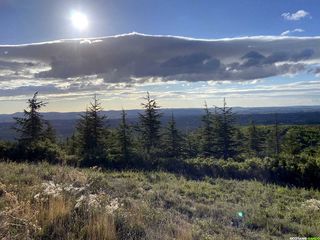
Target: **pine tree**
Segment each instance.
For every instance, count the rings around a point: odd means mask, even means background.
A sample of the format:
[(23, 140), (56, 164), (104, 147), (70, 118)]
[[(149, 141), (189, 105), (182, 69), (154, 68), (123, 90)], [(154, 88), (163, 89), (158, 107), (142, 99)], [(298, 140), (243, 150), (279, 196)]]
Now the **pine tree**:
[(224, 98), (223, 107), (215, 107), (214, 124), (214, 128), (217, 135), (216, 139), (217, 147), (217, 156), (222, 158), (225, 159), (236, 156), (237, 152), (237, 144), (235, 140), (235, 126), (234, 128), (235, 116), (233, 112), (232, 113), (232, 108), (227, 106), (225, 99)]
[(191, 158), (195, 157), (201, 153), (201, 146), (199, 146), (202, 138), (201, 133), (198, 131), (189, 132), (187, 131), (185, 135), (185, 139), (184, 152), (185, 155)]
[(281, 148), (280, 150), (281, 139), (279, 125), (276, 113), (275, 115), (275, 119), (274, 124), (270, 130), (269, 131), (269, 135), (267, 136), (266, 147), (267, 152), (268, 156), (275, 157), (277, 158), (279, 156)]
[(248, 147), (247, 140), (247, 139), (244, 133), (239, 128), (235, 128), (234, 139), (235, 144), (236, 142), (236, 152), (238, 155), (243, 153), (247, 152)]
[(119, 150), (120, 156), (122, 160), (127, 161), (130, 159), (131, 151), (131, 140), (132, 142), (130, 126), (128, 124), (126, 118), (126, 114), (124, 110), (122, 110), (121, 119), (121, 121), (118, 128), (117, 133), (118, 142), (119, 146)]
[(86, 166), (99, 165), (104, 165), (107, 156), (106, 151), (105, 137), (106, 133), (105, 120), (105, 116), (101, 115), (102, 108), (100, 103), (97, 99), (95, 95), (93, 100), (90, 104), (90, 106), (82, 116), (78, 123), (77, 128), (79, 140), (79, 154), (83, 159), (82, 164)]
[(275, 121), (273, 133), (274, 152), (274, 153), (277, 158), (280, 152), (280, 136), (279, 125), (277, 115), (275, 115)]
[(52, 163), (56, 163), (60, 161), (61, 157), (61, 150), (59, 146), (54, 142), (54, 129), (50, 126), (48, 122), (44, 120), (39, 112), (41, 108), (46, 105), (46, 103), (37, 99), (38, 92), (36, 92), (31, 99), (28, 100), (28, 108), (24, 110), (24, 117), (20, 118), (15, 118), (16, 122), (16, 126), (15, 129), (19, 135), (18, 139), (17, 152), (16, 159), (24, 159), (30, 161), (34, 161), (45, 160)]
[(255, 155), (256, 156), (260, 156), (260, 155), (262, 151), (262, 139), (258, 130), (254, 122), (255, 121), (251, 121), (250, 125), (248, 129), (248, 143), (249, 151)]
[(182, 152), (182, 145), (183, 139), (180, 132), (179, 131), (176, 126), (176, 122), (173, 113), (171, 117), (171, 118), (167, 125), (165, 129), (163, 140), (164, 150), (165, 155), (168, 157), (173, 158), (177, 158), (181, 156)]
[(142, 103), (142, 105), (144, 109), (144, 113), (140, 113), (139, 116), (139, 120), (140, 124), (138, 130), (140, 132), (141, 136), (141, 140), (142, 146), (146, 151), (147, 154), (150, 155), (151, 151), (155, 151), (159, 148), (160, 142), (160, 133), (161, 121), (160, 123), (161, 114), (159, 111), (159, 107), (155, 100), (150, 98), (149, 92), (147, 92), (147, 96), (145, 97), (146, 103)]
[(24, 117), (22, 118), (15, 118), (16, 122), (16, 126), (15, 129), (19, 135), (19, 136), (18, 140), (20, 144), (25, 145), (29, 145), (33, 143), (35, 143), (43, 139), (44, 135), (44, 121), (42, 118), (41, 114), (39, 112), (40, 109), (46, 105), (46, 103), (37, 99), (38, 92), (36, 92), (33, 96), (32, 98), (27, 101), (28, 105), (28, 109), (24, 109)]
[(67, 137), (65, 142), (65, 146), (67, 153), (71, 155), (75, 155), (77, 154), (77, 150), (80, 150), (78, 149), (79, 147), (79, 142), (75, 133), (74, 133), (70, 136), (72, 137)]
[(49, 140), (52, 143), (56, 143), (57, 140), (56, 133), (55, 129), (53, 128), (49, 121), (45, 121), (46, 129), (45, 127), (44, 134), (45, 138)]
[(202, 118), (202, 120), (203, 126), (201, 130), (202, 130), (202, 151), (205, 156), (213, 156), (215, 153), (215, 133), (213, 125), (213, 116), (209, 109), (208, 108), (207, 103), (205, 103), (205, 109), (204, 107), (205, 114)]

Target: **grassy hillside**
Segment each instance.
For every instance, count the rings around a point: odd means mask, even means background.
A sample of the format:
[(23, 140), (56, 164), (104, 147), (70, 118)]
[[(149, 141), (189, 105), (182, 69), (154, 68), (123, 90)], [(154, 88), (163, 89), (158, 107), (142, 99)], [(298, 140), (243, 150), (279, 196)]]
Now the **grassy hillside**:
[[(241, 181), (217, 179), (207, 179), (203, 181), (188, 180), (182, 177), (160, 172), (103, 172), (98, 169), (78, 169), (69, 167), (53, 166), (46, 164), (32, 165), (1, 162), (0, 167), (0, 239), (153, 239), (178, 239), (182, 240), (193, 239), (287, 239), (293, 236), (320, 236), (320, 191), (282, 187), (275, 185), (267, 185), (254, 181)], [(245, 213), (242, 221), (236, 213), (240, 211)]]

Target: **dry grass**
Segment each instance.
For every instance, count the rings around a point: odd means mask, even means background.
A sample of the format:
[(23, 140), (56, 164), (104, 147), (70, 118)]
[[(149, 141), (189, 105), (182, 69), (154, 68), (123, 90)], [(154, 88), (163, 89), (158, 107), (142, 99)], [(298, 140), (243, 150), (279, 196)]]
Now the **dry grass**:
[[(12, 205), (8, 204), (4, 211), (0, 211), (0, 239), (28, 239), (36, 233), (41, 228), (36, 224), (37, 220), (36, 216), (37, 212), (34, 211), (32, 206), (29, 201), (25, 202), (13, 202), (6, 201)], [(9, 196), (12, 197), (12, 194)], [(8, 195), (10, 194), (5, 194)]]
[[(95, 170), (53, 166), (46, 164), (33, 165), (8, 163), (0, 163), (0, 239), (9, 240), (40, 239), (62, 239), (73, 240), (77, 239), (132, 240), (138, 239), (151, 240), (251, 239), (287, 239), (291, 236), (317, 236), (320, 232), (320, 226), (316, 223), (320, 222), (320, 192), (315, 190), (280, 187), (281, 186), (263, 184), (253, 181), (235, 181), (219, 179), (208, 179), (204, 181), (193, 181), (170, 174), (156, 172), (152, 173), (132, 172), (100, 172)], [(231, 225), (231, 221), (239, 210), (244, 211), (246, 215), (242, 228), (238, 228)]]
[(115, 240), (117, 239), (115, 223), (114, 224), (114, 219), (113, 217), (102, 212), (98, 213), (95, 212), (90, 214), (88, 221), (84, 229), (85, 229), (87, 239), (94, 240)]
[(192, 230), (192, 226), (190, 225), (184, 225), (186, 226), (182, 226), (176, 229), (176, 238), (174, 239), (179, 240), (191, 240), (193, 239)]
[(57, 224), (57, 220), (64, 216), (68, 215), (71, 211), (72, 209), (72, 205), (71, 201), (62, 196), (58, 196), (60, 197), (50, 197), (45, 201), (41, 201), (34, 206), (38, 209), (38, 213), (37, 220), (42, 229), (46, 225), (50, 224)]

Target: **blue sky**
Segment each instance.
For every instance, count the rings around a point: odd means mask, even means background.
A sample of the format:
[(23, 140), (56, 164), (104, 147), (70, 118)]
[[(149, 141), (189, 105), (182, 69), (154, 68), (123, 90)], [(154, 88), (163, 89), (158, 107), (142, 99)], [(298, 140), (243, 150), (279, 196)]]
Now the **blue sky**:
[[(319, 64), (319, 32), (320, 4), (318, 0), (209, 0), (205, 1), (177, 0), (89, 0), (85, 1), (63, 0), (0, 0), (0, 103), (0, 113), (19, 112), (33, 91), (40, 90), (40, 95), (49, 101), (47, 111), (78, 111), (84, 109), (91, 96), (96, 93), (100, 96), (106, 109), (139, 108), (142, 96), (148, 91), (158, 99), (163, 107), (201, 107), (205, 99), (210, 104), (219, 104), (225, 96), (232, 106), (320, 105)], [(118, 52), (108, 49), (110, 39), (100, 39), (100, 37), (138, 32), (145, 35), (138, 35), (137, 40), (129, 34), (115, 39), (120, 41), (115, 46), (122, 48)], [(86, 17), (89, 27), (81, 30), (73, 25), (71, 16), (76, 10)], [(52, 50), (49, 42), (39, 46), (27, 45), (22, 51), (19, 45), (75, 38), (83, 38), (69, 46), (65, 40), (56, 43), (58, 51)], [(98, 38), (88, 47), (83, 47), (78, 54), (74, 49), (85, 38)], [(166, 39), (166, 45), (153, 35), (183, 36), (190, 38), (179, 41), (171, 37)], [(82, 65), (87, 57), (97, 65), (88, 67)], [(215, 53), (220, 47), (228, 50), (228, 54)], [(213, 44), (203, 41), (191, 44), (198, 39), (213, 40)], [(140, 55), (131, 55), (138, 53), (134, 43), (139, 43)], [(278, 58), (281, 52), (281, 59), (270, 62), (271, 57)], [(163, 53), (166, 49), (167, 45), (172, 54)], [(120, 58), (113, 62), (106, 57)], [(100, 47), (105, 55), (97, 57), (100, 53)], [(156, 55), (157, 51), (162, 51), (161, 57)], [(146, 51), (155, 51), (146, 56)], [(191, 45), (190, 50), (182, 47)], [(285, 52), (279, 46), (288, 48)], [(8, 49), (7, 45), (15, 45)]]
[[(30, 0), (26, 1), (16, 0), (1, 0), (0, 7), (0, 25), (1, 33), (0, 44), (14, 44), (45, 41), (64, 38), (106, 36), (134, 32), (139, 32), (149, 34), (174, 35), (185, 36), (197, 38), (217, 38), (258, 35), (278, 35), (285, 31), (299, 28), (305, 31), (295, 35), (312, 36), (319, 35), (318, 29), (320, 13), (318, 10), (320, 6), (319, 0), (240, 0), (202, 0), (198, 1), (178, 0), (165, 1), (161, 0), (89, 0), (85, 1), (45, 0)], [(86, 13), (90, 19), (91, 27), (84, 33), (78, 33), (71, 28), (69, 20), (70, 13), (74, 8)], [(293, 13), (301, 9), (308, 12), (312, 15), (298, 21), (285, 21), (281, 14), (287, 12)]]

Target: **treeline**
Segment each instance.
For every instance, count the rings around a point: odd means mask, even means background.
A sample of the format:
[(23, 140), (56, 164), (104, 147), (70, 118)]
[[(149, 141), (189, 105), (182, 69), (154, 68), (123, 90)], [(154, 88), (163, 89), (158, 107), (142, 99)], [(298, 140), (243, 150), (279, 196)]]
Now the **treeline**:
[(37, 162), (42, 161), (85, 167), (99, 166), (103, 168), (156, 170), (161, 169), (184, 174), (188, 176), (200, 178), (206, 176), (245, 179), (255, 179), (282, 184), (291, 184), (299, 186), (320, 187), (320, 129), (316, 126), (283, 126), (278, 124), (276, 114), (273, 126), (257, 126), (252, 120), (250, 126), (242, 127), (235, 125), (235, 115), (230, 107), (223, 101), (222, 107), (209, 107), (205, 104), (201, 127), (195, 131), (187, 132), (181, 132), (177, 127), (173, 112), (169, 122), (164, 127), (161, 123), (161, 110), (156, 100), (151, 97), (148, 92), (142, 105), (144, 111), (139, 116), (138, 124), (129, 124), (123, 109), (120, 124), (116, 129), (108, 127), (108, 118), (102, 114), (101, 102), (95, 96), (87, 109), (81, 116), (73, 135), (65, 140), (57, 139), (54, 128), (40, 115), (40, 110), (45, 107), (47, 103), (39, 100), (36, 92), (33, 97), (28, 100), (28, 108), (24, 110), (24, 116), (16, 119), (15, 129), (19, 136), (15, 142), (0, 142), (0, 158), (6, 160)]

